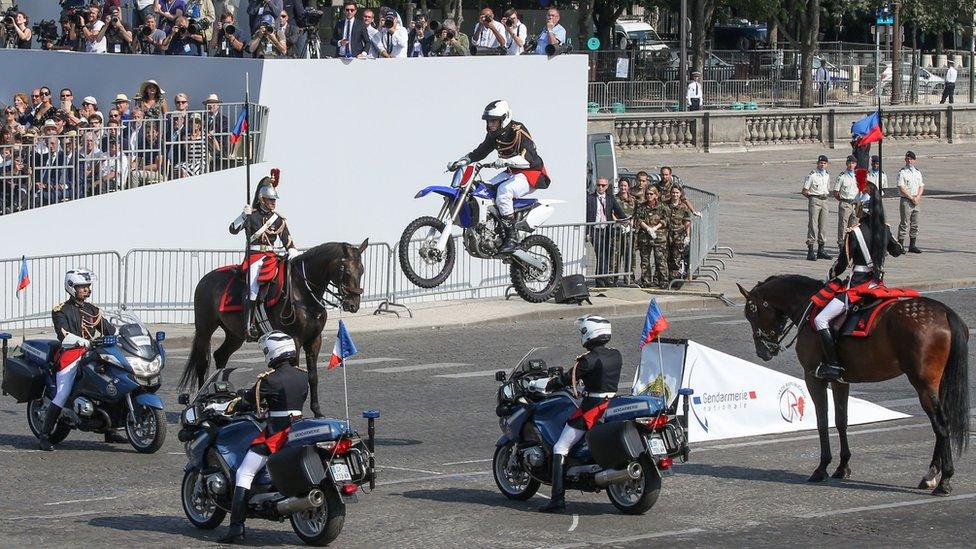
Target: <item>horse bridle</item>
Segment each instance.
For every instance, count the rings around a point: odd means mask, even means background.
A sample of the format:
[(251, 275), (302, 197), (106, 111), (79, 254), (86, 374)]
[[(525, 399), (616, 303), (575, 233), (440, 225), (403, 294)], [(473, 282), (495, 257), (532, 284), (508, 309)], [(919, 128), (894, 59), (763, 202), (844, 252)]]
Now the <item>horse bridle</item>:
[[(301, 265), (303, 282), (314, 300), (324, 309), (328, 306), (335, 308), (339, 308), (346, 303), (350, 297), (363, 294), (363, 289), (353, 290), (349, 290), (343, 287), (341, 283), (345, 276), (346, 272), (346, 259), (340, 260), (340, 266), (338, 279), (338, 283), (334, 281), (330, 278), (325, 287), (318, 290), (313, 289), (312, 285), (309, 280), (306, 273), (304, 258), (302, 258)], [(324, 297), (324, 294), (328, 294), (338, 301), (337, 303)], [(323, 298), (318, 298), (318, 294), (323, 294)], [(331, 289), (335, 286), (335, 290)]]
[[(799, 322), (793, 319), (789, 314), (783, 313), (774, 308), (773, 310), (781, 317), (786, 317), (781, 322), (778, 328), (772, 331), (767, 331), (756, 327), (755, 334), (757, 341), (761, 342), (771, 354), (775, 355), (790, 348), (795, 342), (799, 334), (799, 329), (790, 341), (785, 347), (782, 343), (789, 335), (791, 331), (798, 327)], [(754, 314), (758, 312), (758, 308), (753, 300), (748, 299), (746, 306), (751, 308)], [(800, 318), (801, 320), (806, 317), (812, 305), (810, 301)], [(771, 307), (767, 301), (762, 302), (763, 307)]]

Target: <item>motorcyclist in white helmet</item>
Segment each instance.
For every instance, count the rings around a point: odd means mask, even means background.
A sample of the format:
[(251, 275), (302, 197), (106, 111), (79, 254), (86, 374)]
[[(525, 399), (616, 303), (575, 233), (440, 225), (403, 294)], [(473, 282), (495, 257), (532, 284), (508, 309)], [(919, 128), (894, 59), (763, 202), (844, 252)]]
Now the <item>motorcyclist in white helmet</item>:
[(546, 512), (557, 512), (565, 510), (564, 464), (565, 458), (573, 447), (602, 417), (610, 400), (617, 393), (622, 365), (622, 357), (619, 351), (606, 346), (611, 338), (611, 324), (607, 319), (593, 314), (577, 318), (575, 325), (580, 333), (581, 343), (588, 351), (578, 357), (575, 364), (563, 377), (563, 381), (575, 394), (579, 383), (583, 385), (581, 406), (570, 416), (559, 438), (553, 447), (552, 466), (552, 495), (550, 501), (539, 511)]
[(513, 120), (507, 100), (495, 100), (485, 107), (482, 117), (486, 122), (487, 135), (484, 141), (475, 149), (463, 157), (449, 164), (448, 170), (453, 171), (474, 162), (483, 161), (494, 149), (498, 154), (498, 158), (491, 167), (507, 169), (491, 179), (490, 183), (497, 186), (495, 204), (506, 231), (505, 240), (497, 252), (502, 253), (512, 253), (517, 247), (514, 210), (514, 200), (525, 196), (537, 189), (545, 189), (549, 187), (550, 179), (546, 171), (543, 161), (537, 152), (535, 143), (524, 124)]
[[(69, 299), (55, 306), (52, 311), (52, 319), (56, 335), (62, 345), (55, 357), (56, 377), (56, 394), (47, 409), (39, 438), (39, 448), (46, 451), (54, 450), (50, 437), (60, 416), (61, 411), (71, 393), (76, 376), (78, 366), (96, 334), (107, 335), (115, 334), (116, 328), (103, 317), (99, 308), (88, 301), (92, 294), (92, 286), (96, 279), (94, 273), (85, 269), (72, 269), (65, 274), (64, 285), (66, 292), (70, 295)], [(116, 443), (128, 440), (114, 431), (107, 431), (105, 435), (105, 441)]]

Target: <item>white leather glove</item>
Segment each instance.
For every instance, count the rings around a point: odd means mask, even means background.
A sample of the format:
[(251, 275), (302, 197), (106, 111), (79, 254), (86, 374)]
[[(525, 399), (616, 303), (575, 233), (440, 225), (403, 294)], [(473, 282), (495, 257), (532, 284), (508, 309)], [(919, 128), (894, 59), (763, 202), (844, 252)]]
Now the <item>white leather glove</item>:
[(701, 212), (695, 211), (697, 212), (693, 212), (693, 216), (699, 218), (703, 217), (702, 216)]
[(472, 162), (468, 156), (465, 156), (453, 162), (452, 162), (447, 165), (447, 171), (454, 171), (462, 167), (469, 165)]
[(293, 247), (289, 248), (287, 252), (289, 260), (293, 259), (302, 253), (300, 252), (295, 248)]
[(685, 236), (683, 240), (683, 244), (687, 246), (690, 242), (690, 236)]
[(62, 346), (65, 348), (91, 348), (91, 342), (87, 340), (69, 332), (67, 333), (62, 341)]
[(491, 163), (491, 168), (507, 168), (511, 165), (508, 159), (499, 158)]
[(243, 209), (243, 212), (242, 212), (244, 216), (248, 216), (253, 212), (253, 208), (250, 204), (246, 204)]
[(529, 388), (534, 391), (541, 393), (547, 393), (547, 387), (552, 378), (546, 377), (531, 381), (529, 384)]
[(656, 231), (653, 229), (649, 228), (645, 229), (652, 239), (656, 239)]

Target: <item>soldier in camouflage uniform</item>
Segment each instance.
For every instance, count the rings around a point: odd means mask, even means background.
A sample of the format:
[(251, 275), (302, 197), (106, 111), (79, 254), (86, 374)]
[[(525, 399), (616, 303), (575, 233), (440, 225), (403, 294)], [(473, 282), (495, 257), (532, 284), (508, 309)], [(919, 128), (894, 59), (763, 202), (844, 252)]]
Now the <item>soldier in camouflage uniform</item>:
[(623, 277), (622, 283), (626, 285), (631, 283), (633, 279), (633, 273), (636, 268), (636, 248), (632, 234), (633, 224), (631, 223), (637, 203), (631, 194), (629, 180), (625, 177), (621, 177), (618, 182), (618, 191), (616, 198), (628, 221), (616, 229), (616, 241), (613, 254), (613, 272), (630, 272), (631, 275)]
[(675, 185), (671, 187), (670, 200), (667, 204), (668, 212), (668, 266), (670, 277), (674, 279), (687, 274), (681, 272), (684, 253), (690, 241), (691, 212), (684, 201), (681, 189)]
[[(647, 200), (637, 205), (635, 212), (635, 228), (637, 232), (637, 244), (641, 257), (640, 263), (641, 267), (640, 286), (645, 287), (666, 287), (669, 279), (666, 250), (667, 248), (668, 230), (667, 224), (669, 211), (667, 207), (659, 201), (657, 189), (652, 187), (646, 191)], [(653, 272), (651, 265), (652, 257), (654, 262)]]

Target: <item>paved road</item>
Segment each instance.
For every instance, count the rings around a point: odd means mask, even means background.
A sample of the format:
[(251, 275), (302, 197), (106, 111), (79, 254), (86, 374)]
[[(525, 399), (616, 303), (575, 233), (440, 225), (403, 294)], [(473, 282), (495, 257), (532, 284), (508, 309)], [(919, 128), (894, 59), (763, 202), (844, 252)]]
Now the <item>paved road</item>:
[[(494, 370), (507, 368), (532, 346), (547, 347), (542, 354), (550, 364), (567, 364), (579, 351), (569, 321), (537, 321), (516, 324), (363, 335), (357, 338), (361, 361), (347, 367), (352, 409), (380, 408), (378, 457), (382, 469), (380, 487), (349, 509), (339, 547), (467, 547), (591, 545), (640, 546), (665, 543), (698, 546), (808, 546), (842, 542), (885, 547), (914, 545), (971, 546), (976, 505), (976, 468), (971, 453), (957, 461), (954, 498), (937, 499), (913, 488), (927, 466), (934, 438), (904, 378), (869, 386), (856, 386), (854, 395), (912, 414), (912, 418), (852, 429), (854, 480), (813, 486), (804, 482), (816, 463), (818, 447), (812, 432), (695, 445), (692, 461), (666, 477), (658, 505), (643, 518), (618, 515), (603, 495), (570, 493), (570, 515), (543, 516), (533, 510), (545, 500), (538, 496), (525, 503), (508, 502), (497, 493), (487, 467), (499, 431), (494, 413)], [(127, 445), (108, 446), (92, 435), (73, 435), (53, 454), (36, 451), (21, 406), (0, 398), (0, 455), (4, 473), (0, 479), (0, 546), (139, 545), (186, 547), (212, 543), (219, 533), (193, 530), (182, 516), (177, 487), (184, 461), (173, 424), (165, 447), (155, 456), (136, 455)], [(674, 316), (668, 336), (689, 338), (748, 360), (755, 360), (747, 327), (738, 308)], [(636, 348), (642, 317), (614, 318), (615, 342), (625, 355), (624, 379), (631, 379), (638, 357)], [(253, 520), (248, 541), (254, 545), (291, 545), (298, 541), (287, 525)], [(958, 310), (970, 326), (976, 326), (976, 290), (932, 293)], [(325, 409), (342, 414), (341, 373), (321, 371), (326, 382), (321, 394)], [(250, 383), (261, 364), (254, 348), (248, 346), (236, 358), (241, 384)], [(796, 376), (800, 370), (791, 354), (764, 365)], [(185, 350), (173, 349), (166, 382), (176, 379)], [(168, 388), (163, 394), (173, 423), (178, 419), (175, 392)]]

